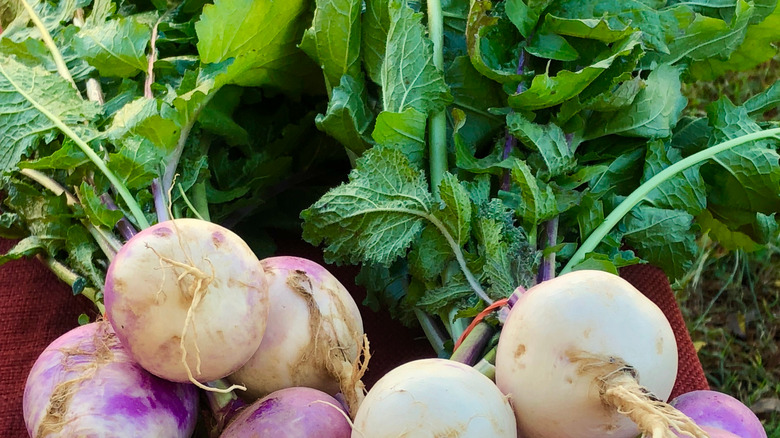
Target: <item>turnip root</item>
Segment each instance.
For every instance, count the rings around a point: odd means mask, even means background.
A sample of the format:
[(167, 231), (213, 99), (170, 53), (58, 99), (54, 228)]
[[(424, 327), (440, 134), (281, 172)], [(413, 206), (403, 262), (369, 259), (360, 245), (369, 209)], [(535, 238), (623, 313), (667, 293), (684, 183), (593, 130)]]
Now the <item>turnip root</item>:
[(508, 401), (492, 381), (468, 365), (445, 359), (422, 359), (403, 364), (387, 373), (371, 388), (357, 412), (353, 426), (352, 438), (443, 437), (476, 438), (493, 437), (491, 438), (517, 437), (514, 415)]
[(23, 413), (29, 435), (36, 438), (55, 437), (190, 437), (194, 430), (197, 417), (198, 393), (193, 385), (169, 382), (152, 375), (135, 362), (123, 347), (106, 320), (78, 327), (59, 337), (45, 349), (33, 365), (25, 387), (23, 399)]
[(312, 388), (292, 387), (276, 391), (244, 408), (229, 424), (219, 438), (242, 438), (261, 437), (290, 438), (307, 437), (350, 438), (351, 428), (347, 415), (336, 399), (321, 391)]
[(109, 266), (105, 287), (105, 302), (107, 315), (119, 338), (138, 362), (151, 373), (166, 379), (179, 382), (190, 381), (204, 387), (201, 383), (222, 378), (238, 369), (255, 353), (263, 336), (269, 311), (266, 277), (260, 262), (245, 242), (232, 232), (216, 224), (196, 219), (177, 219), (157, 224), (138, 233), (123, 246)]
[(700, 390), (686, 393), (679, 396), (672, 400), (670, 404), (688, 416), (696, 423), (703, 428), (715, 428), (725, 430), (741, 438), (766, 438), (767, 434), (760, 420), (748, 407), (732, 396), (720, 392), (709, 390)]
[(271, 310), (265, 335), (257, 351), (244, 366), (227, 379), (233, 383), (243, 385), (247, 388), (246, 397), (259, 398), (282, 388), (301, 386), (315, 388), (332, 395), (342, 391), (351, 410), (357, 407), (364, 394), (361, 378), (363, 370), (358, 363), (364, 344), (363, 324), (357, 305), (347, 290), (332, 274), (319, 264), (301, 257), (282, 256), (263, 259), (261, 263), (268, 279)]
[(684, 430), (692, 436), (704, 436), (702, 431), (686, 417), (664, 402), (669, 397), (676, 378), (678, 362), (676, 341), (670, 324), (658, 307), (626, 281), (615, 275), (599, 271), (576, 271), (536, 285), (521, 296), (510, 311), (499, 340), (496, 359), (496, 384), (510, 399), (518, 421), (518, 433), (525, 438), (633, 438), (640, 432), (653, 438), (674, 436), (669, 428)]

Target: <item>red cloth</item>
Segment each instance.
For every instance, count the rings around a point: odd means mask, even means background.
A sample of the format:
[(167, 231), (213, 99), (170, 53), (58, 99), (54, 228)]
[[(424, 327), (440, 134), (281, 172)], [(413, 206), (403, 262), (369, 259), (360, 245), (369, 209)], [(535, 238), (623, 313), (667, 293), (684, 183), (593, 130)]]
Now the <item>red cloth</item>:
[[(78, 315), (85, 312), (93, 313), (86, 299), (72, 296), (70, 288), (60, 282), (37, 260), (24, 260), (8, 263), (0, 268), (0, 392), (0, 438), (27, 437), (22, 415), (22, 394), (27, 375), (38, 355), (49, 343), (77, 324)], [(680, 356), (678, 379), (672, 396), (693, 390), (708, 388), (706, 380), (681, 314), (665, 276), (660, 270), (646, 265), (623, 268), (620, 274), (659, 305), (669, 319), (676, 334)], [(365, 382), (369, 385), (390, 369), (404, 362), (434, 355), (420, 330), (402, 328), (385, 313), (375, 313), (361, 305), (366, 333), (370, 339), (372, 356)], [(348, 266), (328, 266), (329, 270), (353, 293), (357, 302), (361, 304), (366, 292), (353, 283), (358, 268)], [(283, 244), (281, 254), (302, 256), (323, 264), (320, 252), (300, 240)], [(12, 244), (8, 241), (0, 240), (0, 251), (5, 253)]]

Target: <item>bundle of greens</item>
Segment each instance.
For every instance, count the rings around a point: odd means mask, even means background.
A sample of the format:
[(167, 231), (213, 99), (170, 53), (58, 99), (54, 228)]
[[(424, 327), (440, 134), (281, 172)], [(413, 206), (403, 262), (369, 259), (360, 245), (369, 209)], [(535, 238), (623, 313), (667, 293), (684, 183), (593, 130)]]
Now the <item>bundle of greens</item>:
[(780, 87), (774, 86), (742, 103), (723, 98), (711, 104), (706, 118), (683, 116), (687, 102), (681, 91), (683, 82), (710, 80), (728, 71), (750, 69), (774, 56), (780, 16), (776, 1), (679, 2), (675, 1), (431, 0), (424, 2), (381, 0), (318, 0), (312, 26), (300, 46), (322, 67), (330, 98), (327, 111), (317, 117), (317, 126), (335, 138), (357, 157), (348, 182), (333, 189), (302, 213), (305, 240), (324, 247), (327, 261), (363, 264), (359, 280), (369, 289), (368, 305), (387, 308), (406, 324), (422, 323), (439, 354), (449, 356), (466, 323), (493, 302), (510, 297), (517, 286), (527, 288), (560, 272), (590, 268), (615, 272), (621, 267), (646, 261), (662, 268), (672, 280), (681, 280), (695, 257), (698, 237), (706, 234), (728, 248), (757, 249), (777, 236), (780, 187), (776, 122), (757, 122), (755, 117), (777, 106)]

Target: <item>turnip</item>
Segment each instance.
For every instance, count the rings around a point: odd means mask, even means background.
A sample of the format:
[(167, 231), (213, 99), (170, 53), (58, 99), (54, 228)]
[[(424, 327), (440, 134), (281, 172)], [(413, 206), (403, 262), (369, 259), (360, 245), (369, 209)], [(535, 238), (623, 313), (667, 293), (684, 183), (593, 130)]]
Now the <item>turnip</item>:
[(261, 263), (268, 279), (271, 308), (266, 331), (260, 346), (250, 360), (240, 369), (227, 378), (232, 382), (246, 387), (246, 397), (259, 398), (282, 388), (302, 386), (318, 389), (332, 395), (341, 391), (351, 409), (356, 408), (363, 396), (362, 373), (358, 360), (363, 350), (364, 337), (362, 320), (356, 303), (344, 286), (324, 267), (310, 260), (298, 257), (282, 256), (263, 259)]
[(709, 390), (700, 390), (686, 393), (679, 396), (672, 400), (670, 404), (688, 416), (700, 426), (722, 429), (742, 438), (766, 438), (767, 434), (760, 420), (748, 407), (732, 396), (720, 392)]
[(615, 275), (599, 271), (576, 271), (539, 284), (518, 298), (508, 316), (498, 343), (495, 372), (497, 385), (509, 397), (517, 418), (519, 435), (525, 438), (594, 438), (598, 437), (633, 438), (640, 432), (653, 437), (671, 437), (670, 427), (684, 430), (692, 436), (704, 436), (702, 431), (686, 417), (664, 402), (669, 397), (676, 378), (678, 361), (676, 341), (670, 324), (658, 307), (626, 281)]
[(26, 383), (23, 399), (23, 414), (30, 437), (84, 437), (103, 436), (135, 438), (140, 437), (190, 437), (195, 427), (197, 415), (198, 395), (194, 385), (169, 382), (154, 376), (146, 371), (129, 356), (106, 321), (101, 321), (78, 327), (64, 334), (49, 345), (38, 358), (32, 368)]
[(514, 415), (508, 401), (492, 381), (468, 365), (445, 359), (421, 359), (406, 363), (388, 372), (370, 389), (357, 412), (354, 420), (352, 438), (440, 437), (481, 438), (488, 437), (517, 437)]
[(260, 344), (265, 328), (269, 309), (266, 277), (260, 262), (245, 242), (234, 233), (216, 224), (196, 219), (177, 219), (157, 224), (138, 233), (123, 246), (109, 266), (105, 286), (105, 302), (107, 315), (119, 338), (138, 362), (153, 374), (177, 382), (191, 381), (205, 388), (201, 383), (222, 378), (238, 369), (252, 356)]
[(337, 400), (325, 393), (316, 389), (301, 387), (292, 387), (276, 391), (244, 408), (230, 423), (219, 438), (239, 438), (262, 437), (287, 438), (309, 437), (350, 438), (351, 428), (347, 415)]

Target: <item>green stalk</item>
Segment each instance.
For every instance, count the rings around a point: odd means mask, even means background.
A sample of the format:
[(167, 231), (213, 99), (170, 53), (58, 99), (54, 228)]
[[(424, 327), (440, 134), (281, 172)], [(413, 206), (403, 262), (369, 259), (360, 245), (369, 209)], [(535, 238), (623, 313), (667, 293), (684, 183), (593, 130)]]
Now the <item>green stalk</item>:
[[(431, 187), (432, 192), (437, 200), (439, 197), (439, 186), (448, 167), (447, 162), (447, 127), (446, 112), (443, 110), (431, 115), (429, 121), (429, 152)], [(443, 14), (440, 0), (427, 0), (427, 6), (429, 37), (433, 43), (433, 64), (440, 71), (444, 71), (443, 54)]]
[(59, 74), (71, 84), (74, 89), (78, 89), (74, 80), (63, 58), (52, 37), (41, 20), (26, 0), (22, 0), (21, 3), (29, 15), (31, 20), (41, 33), (42, 38), (45, 44), (51, 53)]
[(622, 218), (634, 207), (644, 199), (646, 195), (665, 181), (688, 168), (711, 158), (721, 152), (749, 142), (772, 137), (780, 136), (780, 127), (744, 135), (713, 146), (694, 154), (666, 168), (641, 185), (619, 204), (591, 234), (578, 249), (561, 271), (561, 275), (570, 271), (573, 267), (584, 259), (586, 255), (594, 250), (603, 239)]

